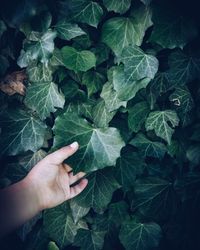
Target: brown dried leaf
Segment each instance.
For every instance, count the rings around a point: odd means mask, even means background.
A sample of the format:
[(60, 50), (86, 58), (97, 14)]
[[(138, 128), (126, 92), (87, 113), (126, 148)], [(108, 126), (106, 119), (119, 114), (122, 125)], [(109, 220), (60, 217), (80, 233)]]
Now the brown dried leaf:
[(23, 71), (17, 71), (7, 75), (0, 83), (0, 90), (4, 92), (5, 93), (10, 96), (15, 94), (16, 93), (17, 93), (24, 96), (26, 91), (26, 86), (25, 88), (24, 82), (27, 78), (27, 76), (25, 70), (21, 70)]

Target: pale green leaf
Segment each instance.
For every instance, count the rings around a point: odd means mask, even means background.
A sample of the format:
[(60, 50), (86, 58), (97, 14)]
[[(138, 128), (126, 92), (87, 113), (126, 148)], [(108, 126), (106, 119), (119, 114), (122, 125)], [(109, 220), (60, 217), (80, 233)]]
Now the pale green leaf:
[(27, 89), (26, 96), (24, 101), (26, 106), (36, 111), (40, 117), (43, 121), (46, 117), (49, 117), (51, 112), (55, 112), (57, 107), (58, 108), (63, 108), (64, 104), (65, 101), (64, 96), (61, 92), (58, 91), (58, 88), (56, 84), (52, 82), (41, 82), (37, 83), (32, 83)]
[(117, 13), (123, 14), (124, 13), (130, 8), (131, 4), (131, 0), (103, 0), (103, 2), (108, 11), (113, 11)]
[(106, 107), (110, 113), (111, 112), (114, 111), (120, 108), (121, 106), (126, 107), (127, 103), (127, 101), (123, 101), (118, 98), (118, 93), (113, 89), (113, 85), (111, 83), (107, 82), (108, 83), (104, 84), (102, 91), (100, 95), (104, 100), (106, 105)]
[(100, 99), (98, 103), (94, 106), (93, 111), (93, 121), (95, 125), (95, 126), (100, 127), (108, 127), (109, 122), (110, 122), (116, 113), (118, 111), (114, 111), (110, 112), (109, 111), (106, 106), (105, 101), (102, 99)]
[(72, 0), (68, 0), (68, 7), (70, 11), (71, 16), (74, 21), (85, 23), (94, 27), (97, 27), (100, 21), (103, 14), (103, 10), (100, 5), (96, 2), (89, 0), (75, 0), (77, 1)]
[(58, 37), (62, 39), (69, 40), (70, 40), (78, 36), (80, 36), (86, 34), (77, 24), (71, 23), (66, 19), (61, 19), (55, 26), (55, 28), (58, 34)]
[(71, 200), (70, 201), (70, 207), (72, 215), (74, 222), (75, 223), (76, 223), (82, 218), (86, 215), (87, 215), (90, 209), (89, 205), (88, 207), (83, 207), (77, 204), (77, 202), (73, 199)]
[(146, 121), (146, 124), (145, 124), (147, 132), (149, 130), (154, 130), (157, 136), (161, 137), (162, 138), (168, 142), (169, 145), (171, 142), (171, 138), (174, 132), (174, 127), (178, 126), (179, 122), (179, 119), (175, 111), (169, 110), (165, 110), (163, 111), (155, 111), (150, 113)]
[(36, 62), (33, 63), (28, 65), (27, 69), (26, 67), (26, 72), (28, 73), (28, 77), (30, 82), (47, 82), (52, 81), (52, 71), (50, 66), (41, 63), (37, 64)]
[(16, 110), (11, 110), (5, 113), (1, 118), (1, 122), (0, 122), (2, 130), (1, 136), (1, 140), (0, 149), (1, 154), (15, 155), (30, 150), (36, 152), (43, 145), (46, 126), (45, 124), (41, 122), (38, 118), (24, 111), (19, 109), (14, 109)]
[(125, 48), (124, 48), (122, 52), (122, 54), (120, 58), (120, 61), (124, 63), (124, 70), (127, 77), (126, 81), (131, 81), (129, 80), (135, 81), (140, 80), (146, 77), (153, 79), (155, 75), (158, 70), (158, 60), (154, 56), (144, 53), (139, 47), (135, 46), (129, 46)]
[(121, 53), (124, 48), (130, 45), (135, 45), (140, 46), (142, 43), (145, 33), (146, 30), (152, 25), (151, 18), (151, 11), (149, 8), (145, 8), (141, 7), (141, 8), (137, 9), (132, 13), (132, 17), (115, 17), (110, 19), (105, 22), (102, 28), (102, 35), (101, 40), (111, 48), (115, 54), (115, 55), (120, 56)]

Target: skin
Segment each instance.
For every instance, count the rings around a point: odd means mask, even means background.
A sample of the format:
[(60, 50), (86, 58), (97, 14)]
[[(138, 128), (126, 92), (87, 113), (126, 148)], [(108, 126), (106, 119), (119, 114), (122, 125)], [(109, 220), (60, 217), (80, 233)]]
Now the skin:
[(45, 209), (52, 208), (76, 196), (84, 190), (88, 182), (86, 178), (82, 179), (79, 183), (72, 187), (70, 186), (85, 175), (86, 173), (80, 172), (73, 176), (72, 168), (68, 165), (63, 163), (63, 161), (75, 153), (78, 149), (78, 143), (76, 142), (64, 147), (50, 154), (36, 164), (25, 178), (19, 182), (0, 190), (0, 237), (2, 237), (6, 234), (17, 228), (40, 212)]

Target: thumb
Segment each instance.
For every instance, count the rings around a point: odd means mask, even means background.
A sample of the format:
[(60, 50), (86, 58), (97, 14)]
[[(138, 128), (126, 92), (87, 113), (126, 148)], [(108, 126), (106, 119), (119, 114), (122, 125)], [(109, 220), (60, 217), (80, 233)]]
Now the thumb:
[(46, 155), (46, 160), (50, 162), (52, 164), (60, 164), (66, 159), (70, 156), (74, 154), (77, 150), (79, 146), (78, 143), (79, 142), (73, 142), (73, 143), (67, 146), (61, 148), (52, 153), (47, 156)]

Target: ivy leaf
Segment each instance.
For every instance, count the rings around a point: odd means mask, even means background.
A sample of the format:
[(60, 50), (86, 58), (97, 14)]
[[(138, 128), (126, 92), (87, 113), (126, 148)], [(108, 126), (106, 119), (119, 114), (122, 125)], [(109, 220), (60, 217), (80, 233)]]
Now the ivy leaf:
[(127, 77), (127, 81), (131, 81), (129, 80), (135, 81), (140, 80), (146, 77), (153, 79), (155, 75), (158, 70), (158, 61), (154, 56), (147, 54), (144, 53), (139, 47), (135, 46), (129, 46), (125, 48), (124, 48), (122, 52), (122, 54), (120, 58), (120, 61), (124, 63), (124, 67), (125, 73)]
[(165, 8), (157, 7), (158, 8), (154, 8), (154, 12), (153, 19), (154, 26), (150, 39), (151, 42), (154, 42), (158, 44), (164, 48), (167, 48), (172, 49), (178, 47), (182, 49), (183, 49), (183, 47), (197, 35), (197, 30), (193, 22), (184, 18), (177, 13)]
[(169, 75), (170, 82), (175, 86), (182, 86), (189, 82), (193, 81), (195, 78), (199, 77), (200, 69), (200, 58), (197, 56), (187, 55), (182, 52), (183, 51), (178, 50), (170, 55), (169, 60), (169, 64), (170, 68), (168, 73)]
[(110, 122), (116, 113), (118, 111), (115, 111), (109, 112), (107, 108), (104, 100), (102, 99), (100, 99), (98, 103), (94, 106), (93, 111), (93, 121), (95, 125), (95, 126), (100, 127), (108, 127), (109, 122)]
[(105, 81), (105, 77), (101, 74), (98, 72), (93, 71), (89, 71), (84, 73), (82, 79), (82, 83), (87, 86), (88, 94), (89, 97), (93, 94), (101, 90), (102, 87)]
[(66, 46), (61, 49), (61, 53), (63, 58), (63, 62), (65, 67), (71, 70), (78, 71), (84, 71), (84, 72), (90, 69), (96, 65), (96, 60), (95, 56), (92, 52), (87, 50), (79, 51), (72, 47)]
[(111, 203), (109, 206), (109, 219), (110, 221), (115, 223), (116, 225), (120, 225), (125, 221), (123, 220), (130, 219), (129, 213), (128, 212), (128, 208), (129, 208), (127, 203), (124, 201), (118, 201), (120, 202)]
[(44, 229), (53, 240), (62, 248), (68, 245), (73, 242), (78, 229), (80, 228), (80, 226), (75, 224), (70, 214), (70, 211), (67, 203), (66, 202), (61, 205), (51, 209), (45, 211), (43, 219), (44, 219)]
[(37, 62), (33, 62), (35, 63), (29, 64), (29, 65), (26, 69), (27, 74), (28, 72), (29, 81), (32, 82), (48, 82), (52, 81), (52, 71), (50, 66), (41, 63), (37, 64)]
[(166, 219), (176, 211), (177, 205), (177, 198), (174, 191), (172, 183), (157, 177), (148, 177), (136, 180), (134, 187), (134, 189), (135, 195), (131, 198), (132, 204), (132, 206), (131, 204), (133, 210), (139, 209), (139, 212), (143, 215), (150, 218), (155, 220)]
[(59, 248), (57, 246), (55, 242), (51, 241), (52, 242), (49, 242), (48, 246), (48, 250), (59, 250)]
[(120, 158), (118, 158), (115, 170), (116, 175), (115, 175), (117, 180), (122, 186), (125, 190), (129, 190), (129, 189), (133, 188), (134, 183), (137, 175), (141, 175), (143, 172), (145, 165), (145, 164), (141, 159), (141, 158), (138, 154), (134, 152), (130, 152), (127, 150), (121, 154)]
[(74, 172), (83, 171), (88, 172), (103, 168), (107, 166), (112, 166), (116, 164), (116, 159), (120, 156), (120, 152), (121, 148), (125, 145), (120, 135), (119, 131), (115, 128), (95, 128), (89, 123), (84, 119), (73, 113), (67, 112), (57, 117), (53, 129), (55, 135), (53, 148), (58, 148), (67, 144), (69, 144), (76, 140), (80, 143), (80, 147), (76, 155), (72, 156), (69, 160), (73, 167)]
[(46, 125), (37, 118), (30, 114), (24, 111), (19, 109), (14, 109), (16, 110), (11, 110), (2, 115), (0, 124), (2, 129), (1, 138), (0, 150), (1, 154), (14, 155), (30, 150), (35, 152), (42, 147), (44, 140)]
[(179, 119), (175, 111), (171, 110), (167, 110), (163, 111), (155, 111), (150, 113), (147, 119), (145, 124), (147, 132), (149, 130), (154, 130), (157, 136), (161, 137), (162, 138), (168, 142), (168, 144), (171, 144), (171, 138), (174, 132), (174, 130), (173, 128), (179, 124)]
[(124, 66), (122, 65), (118, 65), (120, 66), (115, 66), (110, 68), (108, 71), (108, 78), (109, 80), (113, 85), (114, 90), (116, 91), (117, 97), (119, 99), (122, 101), (127, 101), (135, 97), (135, 96), (139, 90), (146, 87), (150, 81), (150, 78), (145, 78), (141, 80), (137, 81), (132, 81), (130, 80), (128, 75), (126, 76), (124, 72)]
[(91, 250), (101, 250), (103, 246), (104, 240), (104, 238), (106, 231), (97, 231), (85, 229), (79, 229), (77, 234), (75, 238), (74, 245), (80, 247), (81, 250), (86, 250), (84, 249)]
[(106, 169), (96, 171), (92, 173), (87, 177), (88, 180), (88, 184), (81, 194), (76, 197), (75, 200), (80, 206), (86, 207), (90, 207), (97, 211), (101, 209), (105, 209), (108, 204), (111, 200), (114, 191), (120, 187), (120, 186), (115, 179), (112, 172), (112, 169), (108, 168), (104, 168)]
[(200, 148), (200, 144), (199, 143), (197, 144), (191, 145), (188, 149), (186, 153), (186, 155), (190, 162), (191, 161), (194, 165), (198, 165), (200, 162), (200, 156), (199, 152)]
[(125, 249), (130, 250), (147, 250), (153, 248), (158, 247), (162, 234), (162, 232), (160, 226), (154, 222), (144, 223), (137, 222), (134, 220), (130, 221), (129, 219), (129, 221), (125, 221), (122, 225), (119, 235), (120, 240), (125, 248)]
[(134, 17), (115, 17), (110, 19), (105, 22), (102, 28), (102, 35), (101, 39), (106, 45), (112, 49), (116, 56), (120, 56), (121, 53), (124, 48), (130, 45), (135, 45), (140, 46), (142, 43), (145, 33), (146, 30), (152, 25), (151, 18), (151, 13), (148, 8), (140, 8), (135, 10), (132, 15)]
[(47, 154), (44, 150), (41, 149), (36, 152), (34, 153), (29, 153), (25, 155), (20, 157), (19, 162), (20, 165), (28, 171), (30, 171), (38, 162), (44, 158)]
[(132, 107), (128, 109), (128, 123), (129, 127), (132, 131), (136, 133), (140, 130), (146, 119), (150, 111), (147, 102), (139, 102)]
[(108, 61), (110, 50), (104, 43), (100, 43), (98, 44), (93, 48), (90, 50), (95, 54), (96, 58), (96, 61), (97, 59), (96, 64), (97, 66), (102, 63), (106, 61), (107, 59)]
[(68, 3), (68, 7), (69, 9), (73, 20), (79, 22), (85, 23), (89, 25), (97, 28), (98, 24), (100, 21), (103, 14), (103, 10), (99, 4), (90, 0), (79, 0), (73, 1), (75, 0), (69, 0)]
[(58, 37), (62, 39), (69, 40), (70, 40), (76, 37), (86, 34), (77, 24), (71, 23), (66, 19), (61, 19), (55, 26), (55, 28), (58, 34)]
[(119, 109), (120, 106), (126, 107), (127, 103), (127, 101), (123, 101), (118, 98), (118, 94), (113, 88), (112, 84), (108, 82), (105, 84), (104, 85), (102, 91), (100, 95), (104, 100), (107, 108), (109, 112), (115, 111), (115, 110)]
[(173, 103), (174, 107), (176, 110), (181, 120), (182, 126), (186, 126), (191, 123), (191, 119), (188, 120), (189, 116), (188, 115), (194, 106), (194, 102), (188, 88), (185, 86), (183, 87), (177, 87), (173, 93), (169, 96), (169, 100)]
[(131, 0), (123, 0), (119, 1), (111, 0), (103, 0), (103, 4), (104, 4), (108, 11), (113, 11), (117, 13), (123, 14), (124, 13), (130, 8), (131, 4)]
[(56, 111), (55, 107), (59, 108), (63, 108), (65, 100), (64, 97), (63, 93), (59, 93), (58, 88), (56, 84), (52, 82), (40, 82), (38, 83), (34, 83), (30, 85), (27, 89), (26, 96), (24, 101), (27, 106), (37, 112), (41, 119), (43, 120), (50, 115), (51, 112), (55, 112)]
[(83, 207), (78, 205), (74, 199), (71, 199), (69, 205), (70, 203), (70, 207), (72, 214), (72, 216), (75, 224), (76, 222), (76, 225), (78, 221), (86, 215), (87, 215), (90, 209), (90, 207)]
[(146, 136), (141, 133), (138, 133), (130, 142), (130, 144), (134, 146), (139, 149), (139, 150), (144, 156), (145, 157), (149, 156), (150, 157), (154, 157), (160, 159), (162, 159), (164, 156), (167, 150), (166, 145), (160, 142), (154, 141), (149, 140)]
[[(25, 60), (25, 62), (33, 60), (38, 60), (43, 63), (47, 64), (49, 59), (53, 52), (54, 48), (54, 40), (56, 36), (56, 32), (49, 30), (47, 32), (42, 35), (38, 35), (33, 38), (25, 43), (24, 46), (25, 53), (21, 55), (21, 56), (20, 60), (23, 61)], [(20, 65), (23, 65), (21, 62)], [(26, 64), (27, 63), (23, 64), (26, 65)]]

